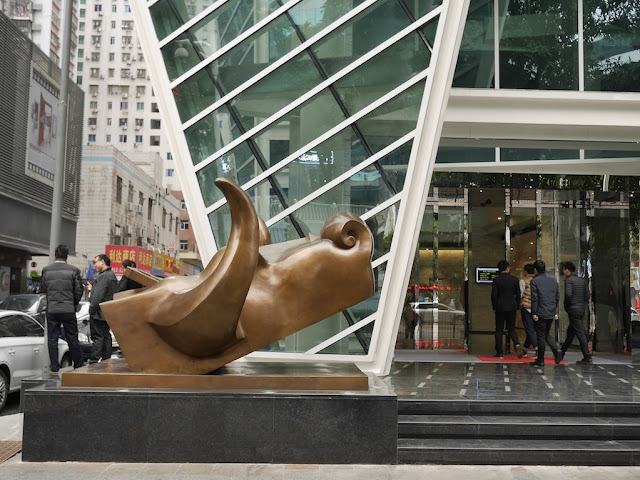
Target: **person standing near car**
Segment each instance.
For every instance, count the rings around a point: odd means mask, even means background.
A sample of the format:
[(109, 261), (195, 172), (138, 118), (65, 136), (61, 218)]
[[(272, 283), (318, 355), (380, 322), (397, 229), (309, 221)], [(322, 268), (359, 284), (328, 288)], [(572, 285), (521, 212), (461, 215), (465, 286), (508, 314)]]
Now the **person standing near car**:
[(90, 294), (90, 308), (89, 306), (91, 339), (93, 343), (89, 363), (95, 363), (100, 361), (110, 359), (112, 352), (112, 341), (109, 326), (100, 307), (100, 303), (112, 300), (114, 295), (117, 291), (118, 285), (117, 279), (110, 266), (110, 258), (105, 254), (99, 254), (93, 259), (94, 267), (98, 274), (93, 284), (86, 287)]
[(499, 273), (493, 280), (492, 284), (491, 299), (493, 309), (495, 312), (495, 345), (496, 353), (494, 357), (499, 358), (503, 358), (503, 334), (506, 323), (509, 338), (513, 341), (516, 349), (518, 358), (522, 358), (524, 354), (524, 350), (520, 344), (515, 328), (516, 311), (519, 307), (521, 302), (521, 298), (519, 282), (517, 278), (510, 274), (510, 264), (505, 260), (500, 260), (497, 265)]
[(583, 354), (583, 359), (577, 362), (577, 364), (589, 365), (592, 364), (592, 356), (589, 350), (588, 342), (582, 321), (585, 312), (585, 308), (589, 298), (589, 292), (587, 283), (584, 278), (579, 277), (575, 274), (576, 268), (572, 262), (564, 262), (562, 266), (562, 272), (565, 277), (565, 285), (564, 306), (569, 318), (569, 325), (567, 329), (566, 338), (561, 348), (561, 355), (563, 357), (571, 344), (575, 335), (577, 337)]
[(559, 298), (559, 287), (557, 281), (546, 274), (546, 266), (544, 261), (540, 260), (536, 260), (533, 265), (536, 276), (530, 281), (531, 293), (531, 311), (537, 336), (538, 356), (536, 360), (529, 365), (535, 366), (544, 366), (545, 342), (548, 343), (552, 350), (555, 358), (555, 363), (558, 364), (562, 361), (561, 352), (555, 340), (550, 334), (550, 330), (558, 310)]
[(64, 325), (66, 340), (69, 346), (74, 368), (78, 368), (84, 365), (82, 352), (78, 340), (77, 322), (75, 312), (83, 294), (81, 274), (77, 267), (67, 264), (69, 249), (66, 245), (58, 245), (55, 250), (55, 261), (42, 269), (42, 285), (46, 292), (47, 298), (47, 305), (46, 318), (48, 338), (48, 348), (50, 360), (50, 369), (52, 374), (57, 374), (60, 368), (58, 356), (58, 339), (61, 329), (61, 325)]

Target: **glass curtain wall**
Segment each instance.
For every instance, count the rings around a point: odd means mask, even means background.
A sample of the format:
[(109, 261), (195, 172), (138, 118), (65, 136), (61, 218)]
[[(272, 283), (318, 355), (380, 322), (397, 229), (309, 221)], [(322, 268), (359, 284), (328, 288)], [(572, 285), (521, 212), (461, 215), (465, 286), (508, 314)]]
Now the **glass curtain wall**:
[[(318, 353), (367, 354), (393, 233), (415, 129), (433, 48), (442, 0), (354, 0), (337, 2), (333, 0), (266, 0), (193, 3), (185, 0), (161, 0), (149, 6), (195, 175), (218, 248), (227, 244), (231, 223), (229, 208), (213, 181), (220, 176), (238, 183), (252, 199), (259, 215), (265, 219), (274, 244), (319, 233), (326, 218), (336, 211), (350, 211), (364, 218), (375, 238), (373, 264), (377, 282), (377, 293), (365, 302), (268, 347), (269, 351), (306, 352), (329, 341)], [(361, 329), (337, 339), (342, 331), (357, 324)]]

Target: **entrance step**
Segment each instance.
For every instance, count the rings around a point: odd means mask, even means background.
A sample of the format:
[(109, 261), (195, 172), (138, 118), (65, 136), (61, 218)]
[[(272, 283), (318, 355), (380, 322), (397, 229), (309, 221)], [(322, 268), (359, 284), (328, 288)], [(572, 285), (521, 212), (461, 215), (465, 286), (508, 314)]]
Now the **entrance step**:
[(398, 400), (398, 462), (409, 464), (515, 464), (538, 465), (640, 465), (640, 404), (607, 402), (548, 402), (452, 401)]

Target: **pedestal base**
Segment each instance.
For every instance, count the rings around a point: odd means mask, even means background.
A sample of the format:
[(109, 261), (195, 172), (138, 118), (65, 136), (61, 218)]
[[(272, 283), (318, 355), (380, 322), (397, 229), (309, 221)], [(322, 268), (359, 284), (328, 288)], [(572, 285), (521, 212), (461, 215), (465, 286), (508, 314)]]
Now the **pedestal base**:
[(47, 461), (189, 463), (204, 463), (395, 464), (397, 459), (397, 397), (378, 377), (370, 376), (367, 391), (225, 390), (213, 389), (68, 387), (44, 385), (25, 391), (23, 443), (23, 461)]

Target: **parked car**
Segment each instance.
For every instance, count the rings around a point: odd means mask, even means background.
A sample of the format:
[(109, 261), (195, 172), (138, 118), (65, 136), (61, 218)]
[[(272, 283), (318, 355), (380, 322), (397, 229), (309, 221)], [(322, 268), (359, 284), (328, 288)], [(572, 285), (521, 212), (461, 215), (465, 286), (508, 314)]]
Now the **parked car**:
[[(92, 346), (89, 318), (89, 310), (90, 302), (82, 301), (79, 305), (78, 311), (76, 312), (76, 316), (78, 328), (78, 337), (81, 349), (82, 349), (84, 359), (86, 360), (90, 357)], [(119, 345), (112, 331), (111, 332), (113, 353), (118, 353), (120, 349)]]
[[(0, 412), (4, 407), (9, 393), (19, 390), (23, 379), (42, 374), (45, 366), (49, 362), (48, 348), (45, 342), (45, 332), (43, 326), (31, 316), (23, 312), (12, 310), (0, 310)], [(67, 343), (59, 338), (58, 342), (59, 352), (59, 362), (63, 368), (72, 365)]]
[(39, 322), (43, 327), (46, 323), (46, 294), (18, 294), (8, 296), (1, 300), (0, 301), (0, 310), (14, 310), (28, 313)]

